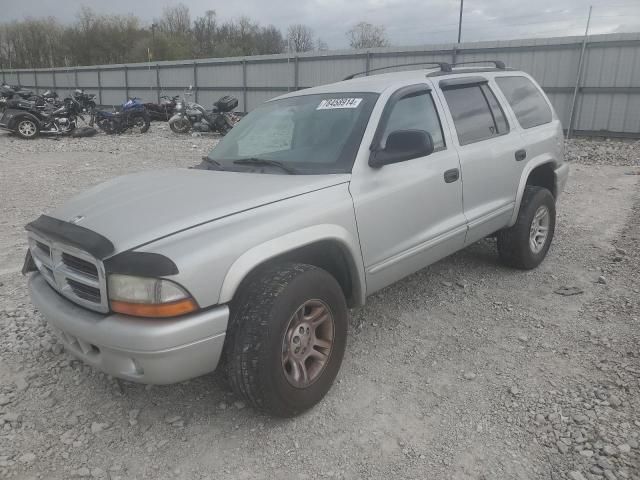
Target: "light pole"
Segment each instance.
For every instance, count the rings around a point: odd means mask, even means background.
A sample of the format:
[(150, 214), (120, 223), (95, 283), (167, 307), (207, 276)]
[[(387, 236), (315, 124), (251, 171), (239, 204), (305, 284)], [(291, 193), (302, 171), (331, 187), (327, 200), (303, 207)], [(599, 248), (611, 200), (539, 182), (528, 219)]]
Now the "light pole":
[(458, 34), (457, 43), (460, 44), (461, 40), (462, 23), (463, 9), (463, 4), (464, 0), (460, 0), (460, 6), (459, 21)]

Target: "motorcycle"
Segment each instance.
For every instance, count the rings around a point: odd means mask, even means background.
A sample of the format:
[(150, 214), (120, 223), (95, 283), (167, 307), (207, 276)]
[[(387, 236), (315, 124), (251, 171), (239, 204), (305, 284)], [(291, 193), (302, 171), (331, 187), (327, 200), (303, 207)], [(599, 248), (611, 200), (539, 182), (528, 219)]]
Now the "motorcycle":
[(166, 96), (160, 96), (161, 100), (160, 103), (145, 103), (144, 105), (152, 121), (156, 120), (161, 121), (168, 121), (174, 114), (175, 107), (178, 100), (179, 100), (179, 96), (170, 97)]
[(180, 134), (187, 133), (192, 129), (196, 132), (217, 132), (224, 136), (232, 129), (235, 123), (230, 113), (238, 104), (237, 98), (230, 96), (224, 96), (214, 103), (212, 110), (208, 111), (201, 105), (193, 102), (187, 102), (186, 98), (177, 102), (175, 108), (175, 114), (169, 121), (169, 125), (172, 131)]
[(7, 107), (8, 101), (15, 98), (21, 98), (25, 100), (30, 100), (35, 101), (36, 99), (32, 91), (25, 89), (20, 86), (11, 86), (7, 84), (3, 83), (0, 87), (0, 112), (4, 111)]
[(80, 89), (76, 89), (73, 94), (73, 98), (82, 106), (83, 111), (88, 113), (90, 118), (89, 125), (93, 125), (95, 117), (96, 109), (95, 94), (87, 94), (84, 90)]
[(143, 104), (138, 98), (132, 98), (123, 104), (121, 111), (107, 112), (109, 111), (96, 111), (95, 116), (95, 122), (97, 126), (108, 134), (119, 134), (131, 129), (138, 128), (140, 133), (146, 133), (150, 126), (150, 117)]
[(23, 139), (35, 139), (39, 134), (46, 135), (63, 135), (72, 133), (77, 128), (78, 118), (82, 118), (82, 106), (72, 98), (66, 98), (59, 108), (44, 109), (38, 106), (35, 101), (30, 101), (19, 98), (13, 98), (7, 102), (7, 108), (0, 119), (0, 128), (13, 132)]

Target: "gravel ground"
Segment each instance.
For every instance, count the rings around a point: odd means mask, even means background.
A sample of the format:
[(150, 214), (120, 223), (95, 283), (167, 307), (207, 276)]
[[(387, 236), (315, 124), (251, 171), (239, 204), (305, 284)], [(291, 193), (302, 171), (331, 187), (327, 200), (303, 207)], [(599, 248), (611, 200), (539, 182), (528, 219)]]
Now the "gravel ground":
[[(249, 409), (222, 386), (216, 373), (174, 386), (150, 387), (114, 380), (78, 362), (64, 352), (26, 296), (25, 280), (19, 273), (25, 250), (24, 224), (86, 187), (123, 173), (154, 168), (193, 165), (215, 143), (215, 137), (177, 137), (163, 125), (154, 124), (148, 135), (74, 139), (21, 141), (0, 133), (0, 475), (2, 479), (67, 479), (71, 478), (150, 479), (364, 478), (451, 479), (640, 479), (640, 197), (638, 193), (640, 142), (575, 140), (566, 147), (573, 166), (566, 193), (560, 200), (556, 238), (547, 260), (537, 270), (520, 273), (497, 265), (494, 241), (484, 240), (372, 296), (365, 308), (353, 310), (347, 352), (336, 384), (320, 406), (294, 420), (275, 420)], [(568, 286), (581, 293), (572, 296), (560, 295)]]

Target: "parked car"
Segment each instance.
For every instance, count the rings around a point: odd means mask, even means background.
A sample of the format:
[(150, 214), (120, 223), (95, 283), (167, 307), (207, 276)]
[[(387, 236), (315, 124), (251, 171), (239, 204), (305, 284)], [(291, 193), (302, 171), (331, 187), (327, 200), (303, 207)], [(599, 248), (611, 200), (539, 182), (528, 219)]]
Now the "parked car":
[(489, 235), (496, 235), (499, 259), (512, 268), (533, 269), (543, 261), (552, 242), (556, 221), (556, 201), (568, 178), (569, 166), (564, 162), (562, 126), (547, 97), (530, 75), (496, 64), (495, 68), (439, 66), (435, 68), (369, 76), (289, 93), (258, 106), (224, 137), (197, 168), (144, 172), (120, 177), (93, 188), (27, 225), (29, 248), (23, 272), (33, 272), (28, 280), (32, 301), (54, 329), (69, 352), (106, 373), (132, 381), (157, 384), (178, 382), (210, 372), (220, 364), (235, 392), (249, 404), (277, 416), (294, 416), (318, 403), (332, 386), (345, 352), (349, 308), (363, 306), (367, 296)]

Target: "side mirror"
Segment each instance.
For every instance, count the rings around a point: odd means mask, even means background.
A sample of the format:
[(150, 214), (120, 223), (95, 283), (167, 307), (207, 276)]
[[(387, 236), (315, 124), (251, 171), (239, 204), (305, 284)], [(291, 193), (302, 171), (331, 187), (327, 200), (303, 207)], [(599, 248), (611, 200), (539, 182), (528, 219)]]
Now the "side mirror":
[(398, 130), (389, 134), (384, 148), (378, 148), (373, 150), (369, 159), (369, 165), (375, 168), (379, 168), (385, 165), (396, 163), (429, 155), (434, 152), (434, 146), (432, 137), (427, 131), (421, 130)]

